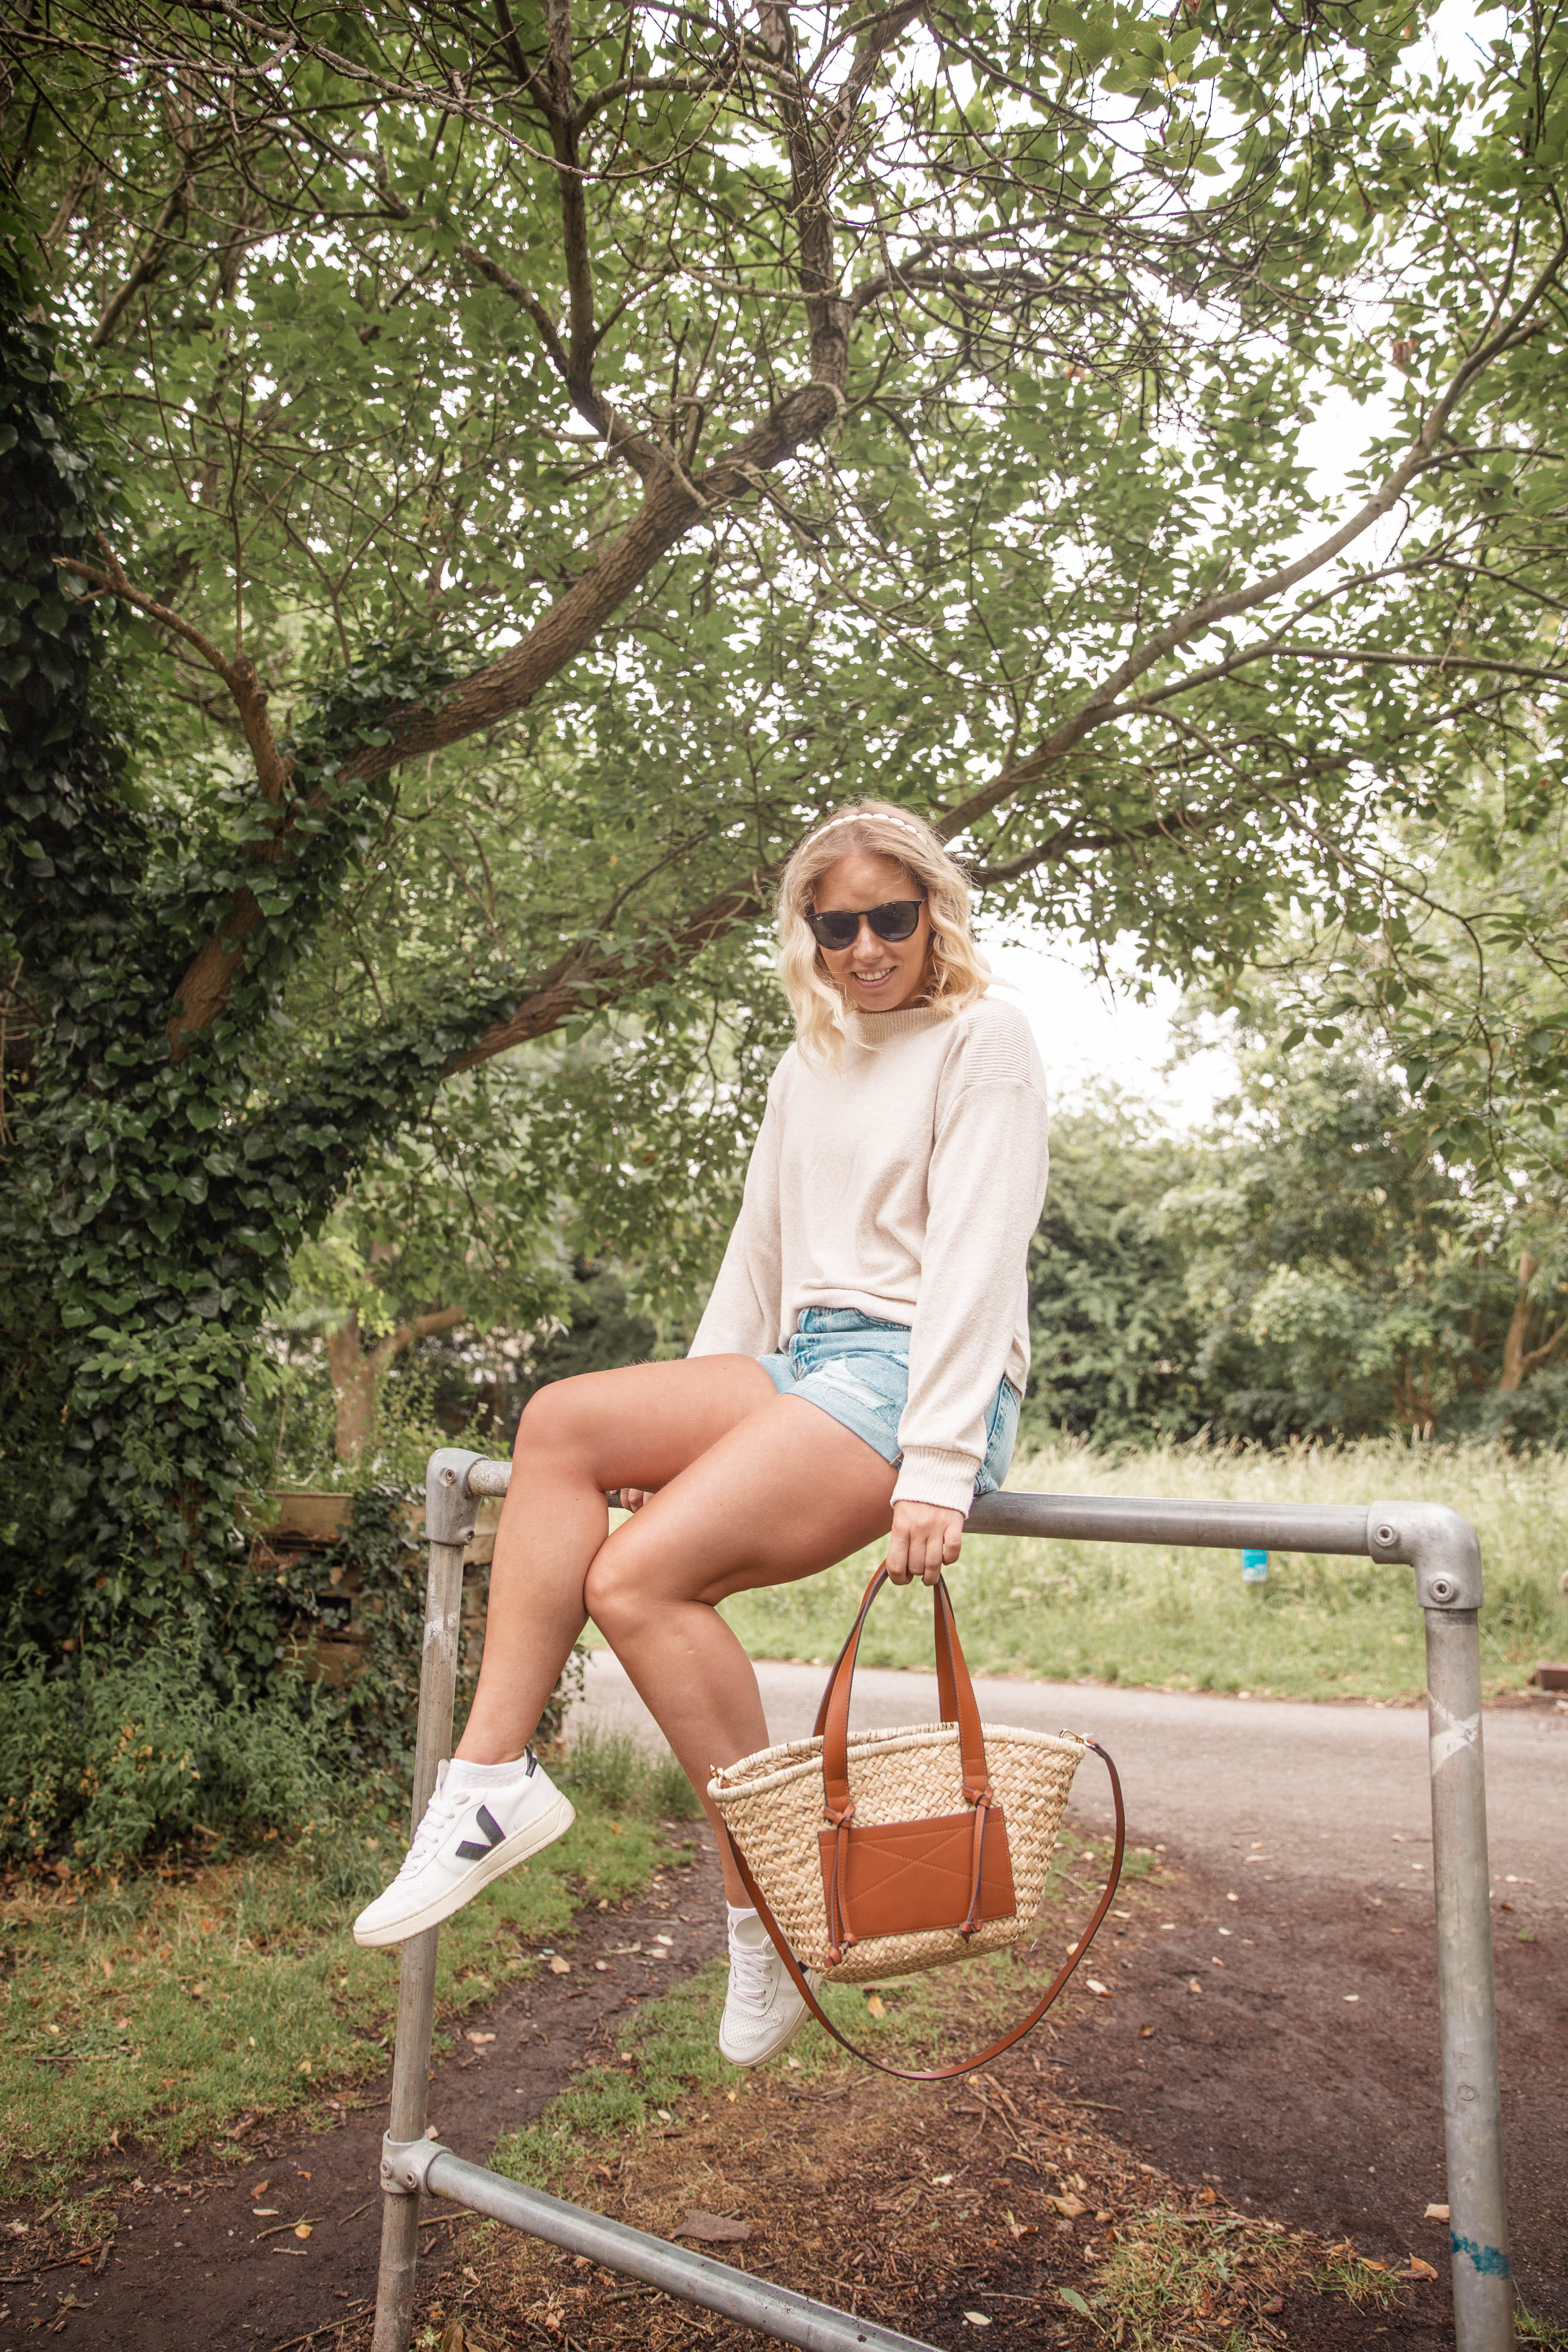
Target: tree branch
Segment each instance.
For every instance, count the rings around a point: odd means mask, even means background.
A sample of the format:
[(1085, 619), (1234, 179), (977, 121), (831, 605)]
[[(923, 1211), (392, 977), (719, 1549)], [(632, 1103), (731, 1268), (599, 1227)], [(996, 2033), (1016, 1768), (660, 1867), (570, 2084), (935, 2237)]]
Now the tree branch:
[(168, 233), (174, 220), (184, 213), (195, 172), (195, 157), (187, 153), (174, 186), (125, 281), (106, 306), (89, 339), (89, 349), (100, 351), (108, 343), (125, 310), (139, 291), (159, 275), (174, 240)]
[(364, 1359), (372, 1377), (378, 1377), (392, 1361), (416, 1340), (452, 1328), (463, 1320), (463, 1309), (457, 1306), (450, 1306), (412, 1318), (382, 1339)]
[(265, 797), (274, 808), (281, 807), (294, 764), (279, 752), (268, 714), (268, 694), (260, 685), (255, 665), (243, 655), (231, 662), (193, 625), (168, 607), (132, 586), (107, 539), (98, 533), (106, 565), (101, 571), (71, 558), (55, 558), (57, 569), (84, 579), (98, 593), (107, 593), (133, 607), (191, 646), (221, 678), (234, 701)]
[(1568, 237), (1562, 239), (1508, 323), (1485, 336), (1455, 372), (1444, 392), (1429, 408), (1415, 442), (1375, 492), (1341, 526), (1298, 559), (1229, 593), (1213, 596), (1188, 609), (1139, 646), (1026, 756), (1006, 765), (988, 785), (943, 815), (936, 830), (952, 839), (1017, 791), (1037, 782), (1087, 734), (1114, 715), (1113, 708), (1125, 689), (1177, 647), (1230, 618), (1273, 600), (1324, 566), (1390, 511), (1418, 475), (1442, 459), (1441, 441), (1454, 407), (1491, 362), (1532, 333), (1531, 316), (1560, 277), (1568, 251)]

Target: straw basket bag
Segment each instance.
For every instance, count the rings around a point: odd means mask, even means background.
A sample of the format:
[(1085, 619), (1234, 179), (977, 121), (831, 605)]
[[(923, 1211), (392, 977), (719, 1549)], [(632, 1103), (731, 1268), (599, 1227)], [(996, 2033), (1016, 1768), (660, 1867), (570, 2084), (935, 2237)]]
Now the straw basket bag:
[[(826, 1686), (813, 1738), (767, 1748), (716, 1771), (708, 1790), (721, 1813), (740, 1875), (798, 1990), (832, 2038), (880, 2070), (927, 2081), (963, 2074), (992, 2060), (1037, 2024), (1082, 1957), (1113, 1899), (1125, 1845), (1121, 1795), (1114, 1764), (1092, 1739), (982, 1723), (944, 1580), (932, 1589), (941, 1723), (847, 1737), (850, 1692), (861, 1631), (887, 1570), (878, 1569)], [(1003, 2040), (964, 2063), (923, 2071), (889, 2067), (846, 2041), (817, 2005), (806, 1970), (837, 1984), (886, 1980), (1005, 1948), (1033, 1935), (1063, 1811), (1079, 1763), (1092, 1748), (1110, 1775), (1117, 1826), (1112, 1868), (1089, 1923), (1036, 2009)]]

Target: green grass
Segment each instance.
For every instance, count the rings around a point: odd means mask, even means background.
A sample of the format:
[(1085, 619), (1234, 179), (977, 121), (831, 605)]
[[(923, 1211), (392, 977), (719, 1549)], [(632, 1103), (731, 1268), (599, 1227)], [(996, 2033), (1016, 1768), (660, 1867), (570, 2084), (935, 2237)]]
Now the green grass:
[[(718, 2054), (717, 2032), (727, 1983), (727, 1967), (717, 1960), (618, 2024), (615, 2061), (587, 2063), (574, 2082), (551, 2101), (535, 2125), (502, 2138), (491, 2161), (495, 2168), (541, 2187), (563, 2179), (582, 2160), (584, 2149), (622, 2133), (655, 2126), (707, 2100), (745, 2096), (748, 2080)], [(1110, 1842), (1063, 1829), (1026, 1968), (1005, 1953), (972, 1960), (961, 1970), (936, 1970), (889, 1988), (825, 1986), (818, 1996), (825, 2011), (850, 2041), (896, 2063), (921, 2066), (969, 2055), (1025, 2011), (1077, 1937), (1092, 1900), (1068, 1880), (1085, 1869), (1100, 1884), (1094, 1864), (1109, 1858)], [(790, 2063), (804, 2082), (844, 2071), (847, 2058), (813, 2021), (792, 2045)], [(1128, 1850), (1123, 1885), (1159, 1874), (1157, 1856), (1148, 1849)], [(875, 1991), (880, 2012), (867, 2005)]]
[[(1422, 1629), (1409, 1570), (1313, 1555), (1272, 1555), (1266, 1586), (1244, 1587), (1237, 1553), (973, 1537), (950, 1580), (970, 1664), (978, 1672), (1319, 1698), (1415, 1696), (1425, 1686)], [(1066, 1443), (1015, 1464), (1009, 1486), (1062, 1493), (1121, 1493), (1276, 1503), (1427, 1499), (1447, 1503), (1472, 1520), (1480, 1537), (1489, 1600), (1481, 1619), (1488, 1691), (1521, 1686), (1539, 1658), (1568, 1655), (1568, 1603), (1558, 1586), (1568, 1561), (1568, 1467), (1557, 1455), (1519, 1456), (1482, 1444), (1448, 1448), (1372, 1440), (1343, 1448), (1218, 1449), (1196, 1443), (1116, 1459)], [(736, 1596), (722, 1610), (753, 1656), (831, 1663), (881, 1548), (875, 1546), (808, 1582)], [(926, 1667), (931, 1659), (929, 1602), (909, 1591), (879, 1597), (860, 1649), (865, 1664)]]
[[(402, 1854), (403, 1828), (363, 1821), (332, 1827), (330, 1855), (308, 1833), (287, 1848), (280, 1839), (234, 1863), (55, 1886), (39, 1876), (14, 1881), (0, 1910), (0, 2197), (54, 2195), (108, 2147), (146, 2138), (165, 2164), (244, 2115), (310, 2105), (320, 2121), (332, 2120), (321, 2095), (376, 2074), (386, 2065), (396, 2002), (398, 1952), (359, 1950), (348, 1934), (350, 1919)], [(642, 1889), (668, 1843), (647, 1815), (675, 1812), (668, 1767), (612, 1754), (613, 1743), (586, 1743), (559, 1773), (579, 1811), (569, 1836), (490, 1886), (442, 1930), (438, 2011), (449, 2020), (537, 1966), (536, 1947), (567, 1936), (583, 1901), (616, 1900)]]

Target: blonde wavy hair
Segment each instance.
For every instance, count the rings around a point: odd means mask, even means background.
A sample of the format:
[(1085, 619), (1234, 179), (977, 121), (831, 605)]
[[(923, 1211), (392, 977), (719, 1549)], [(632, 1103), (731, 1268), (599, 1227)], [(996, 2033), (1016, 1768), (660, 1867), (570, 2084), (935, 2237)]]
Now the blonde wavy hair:
[(971, 934), (970, 887), (966, 874), (929, 824), (905, 811), (870, 801), (858, 803), (819, 826), (793, 854), (781, 874), (776, 902), (779, 971), (795, 1015), (797, 1043), (808, 1057), (837, 1065), (847, 1033), (845, 996), (830, 980), (807, 921), (820, 877), (846, 855), (860, 851), (889, 858), (902, 867), (927, 902), (931, 930), (929, 976), (920, 1002), (951, 1018), (984, 994), (992, 975)]

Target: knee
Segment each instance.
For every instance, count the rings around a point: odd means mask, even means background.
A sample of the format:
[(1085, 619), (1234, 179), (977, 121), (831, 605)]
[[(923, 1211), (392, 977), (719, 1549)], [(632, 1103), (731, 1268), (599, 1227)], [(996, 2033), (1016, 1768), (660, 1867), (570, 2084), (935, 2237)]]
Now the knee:
[(619, 1635), (632, 1632), (647, 1613), (649, 1599), (648, 1580), (639, 1570), (638, 1545), (618, 1539), (632, 1535), (627, 1528), (600, 1549), (589, 1568), (584, 1586), (584, 1605), (592, 1621), (612, 1643)]
[(591, 1419), (581, 1393), (582, 1376), (548, 1383), (530, 1397), (521, 1418), (514, 1452), (533, 1452), (558, 1454), (579, 1451), (590, 1433)]

